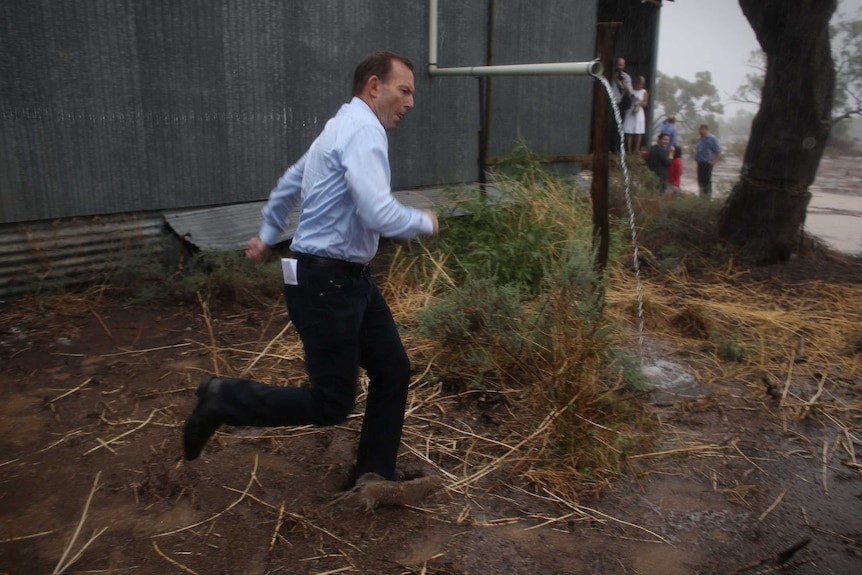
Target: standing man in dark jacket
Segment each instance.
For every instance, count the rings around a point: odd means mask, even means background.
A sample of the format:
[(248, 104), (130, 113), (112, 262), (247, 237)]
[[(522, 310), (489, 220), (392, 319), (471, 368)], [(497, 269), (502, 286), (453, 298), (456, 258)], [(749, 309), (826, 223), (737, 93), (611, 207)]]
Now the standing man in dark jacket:
[(272, 386), (249, 380), (206, 376), (197, 388), (198, 404), (185, 423), (183, 434), (185, 459), (194, 460), (220, 425), (245, 426), (335, 425), (344, 421), (354, 408), (359, 367), (365, 368), (370, 381), (366, 408), (358, 445), (355, 474), (397, 481), (396, 462), (401, 438), (411, 367), (391, 311), (368, 271), (369, 263), (376, 253), (380, 236), (404, 239), (436, 235), (439, 227), (435, 213), (406, 206), (397, 201), (391, 192), (387, 130), (394, 130), (414, 104), (414, 79), (411, 61), (390, 52), (375, 52), (363, 60), (354, 71), (353, 98), (337, 112), (303, 156), (279, 180), (264, 210), (260, 234), (250, 240), (245, 255), (254, 262), (266, 261), (294, 206), (300, 205), (299, 223), (290, 246), (295, 258), (283, 258), (285, 300), (291, 321), (302, 339), (310, 387)]
[[(621, 121), (624, 119), (628, 107), (623, 108), (623, 100), (625, 96), (629, 96), (629, 108), (631, 104), (631, 94), (633, 89), (631, 76), (625, 71), (626, 65), (625, 59), (621, 57), (616, 57), (615, 64), (611, 84), (613, 98), (616, 103), (620, 113)], [(619, 154), (621, 146), (623, 140), (620, 134), (621, 127), (617, 125), (612, 106), (609, 111), (610, 145), (610, 152), (614, 154)]]
[(672, 162), (672, 160), (668, 152), (668, 148), (670, 135), (666, 133), (660, 133), (655, 144), (650, 148), (646, 162), (648, 168), (658, 176), (660, 184), (660, 190), (663, 194), (666, 191), (668, 179), (668, 169)]

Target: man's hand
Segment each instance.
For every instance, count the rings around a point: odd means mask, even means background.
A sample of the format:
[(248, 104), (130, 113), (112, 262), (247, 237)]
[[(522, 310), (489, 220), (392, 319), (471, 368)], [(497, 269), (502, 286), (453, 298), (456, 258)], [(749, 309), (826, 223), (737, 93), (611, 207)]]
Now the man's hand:
[(436, 237), (439, 231), (439, 227), (438, 220), (436, 215), (433, 211), (426, 209), (425, 212), (433, 222), (433, 232), (431, 237)]
[(245, 254), (248, 259), (254, 262), (263, 262), (270, 256), (271, 248), (263, 242), (259, 236), (255, 236), (249, 240)]

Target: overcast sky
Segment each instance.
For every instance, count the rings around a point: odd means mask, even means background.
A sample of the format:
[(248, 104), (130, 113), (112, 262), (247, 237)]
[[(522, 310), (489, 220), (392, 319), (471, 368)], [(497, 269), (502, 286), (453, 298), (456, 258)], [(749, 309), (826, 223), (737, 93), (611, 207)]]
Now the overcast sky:
[[(754, 33), (742, 12), (737, 0), (677, 0), (673, 2), (665, 2), (661, 12), (658, 58), (658, 70), (664, 74), (694, 81), (695, 72), (709, 70), (712, 75), (712, 79), (724, 102), (726, 114), (733, 115), (739, 107), (726, 100), (743, 84), (746, 74), (754, 71), (746, 65), (750, 52), (760, 49)], [(839, 7), (836, 14), (855, 17), (862, 6), (862, 0), (839, 0)]]

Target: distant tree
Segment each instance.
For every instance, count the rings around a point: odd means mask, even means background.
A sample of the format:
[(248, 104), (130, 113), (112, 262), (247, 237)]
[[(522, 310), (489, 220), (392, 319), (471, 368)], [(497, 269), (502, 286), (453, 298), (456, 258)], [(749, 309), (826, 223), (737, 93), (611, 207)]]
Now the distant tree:
[(746, 74), (745, 79), (743, 83), (730, 98), (731, 101), (747, 104), (760, 105), (761, 97), (766, 71), (766, 58), (763, 50), (755, 50), (750, 52), (747, 61), (747, 65), (754, 70)]
[(675, 114), (678, 128), (682, 132), (695, 133), (699, 124), (705, 122), (713, 125), (717, 125), (717, 117), (723, 114), (724, 110), (718, 91), (712, 83), (710, 71), (701, 71), (696, 73), (694, 82), (676, 76), (670, 77), (658, 71), (657, 75), (654, 101), (657, 102), (654, 118), (657, 126), (669, 114)]
[(785, 262), (798, 247), (811, 195), (809, 188), (814, 179), (830, 130), (835, 84), (835, 69), (830, 51), (829, 22), (836, 8), (836, 0), (738, 0), (743, 12), (751, 25), (766, 56), (766, 67), (760, 107), (754, 119), (740, 177), (723, 207), (719, 225), (719, 235), (762, 263)]
[(837, 23), (832, 30), (832, 38), (833, 54), (836, 61), (836, 85), (832, 116), (833, 125), (862, 115), (862, 17), (857, 13), (855, 20), (844, 20)]

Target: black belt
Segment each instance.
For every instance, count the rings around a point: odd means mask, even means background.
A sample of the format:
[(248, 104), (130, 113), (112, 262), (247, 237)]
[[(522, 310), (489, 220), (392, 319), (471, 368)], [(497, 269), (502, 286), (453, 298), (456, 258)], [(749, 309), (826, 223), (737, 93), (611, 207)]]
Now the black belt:
[(297, 260), (301, 261), (312, 267), (317, 267), (335, 269), (353, 275), (367, 275), (369, 271), (369, 264), (356, 263), (342, 260), (301, 253), (295, 253)]

